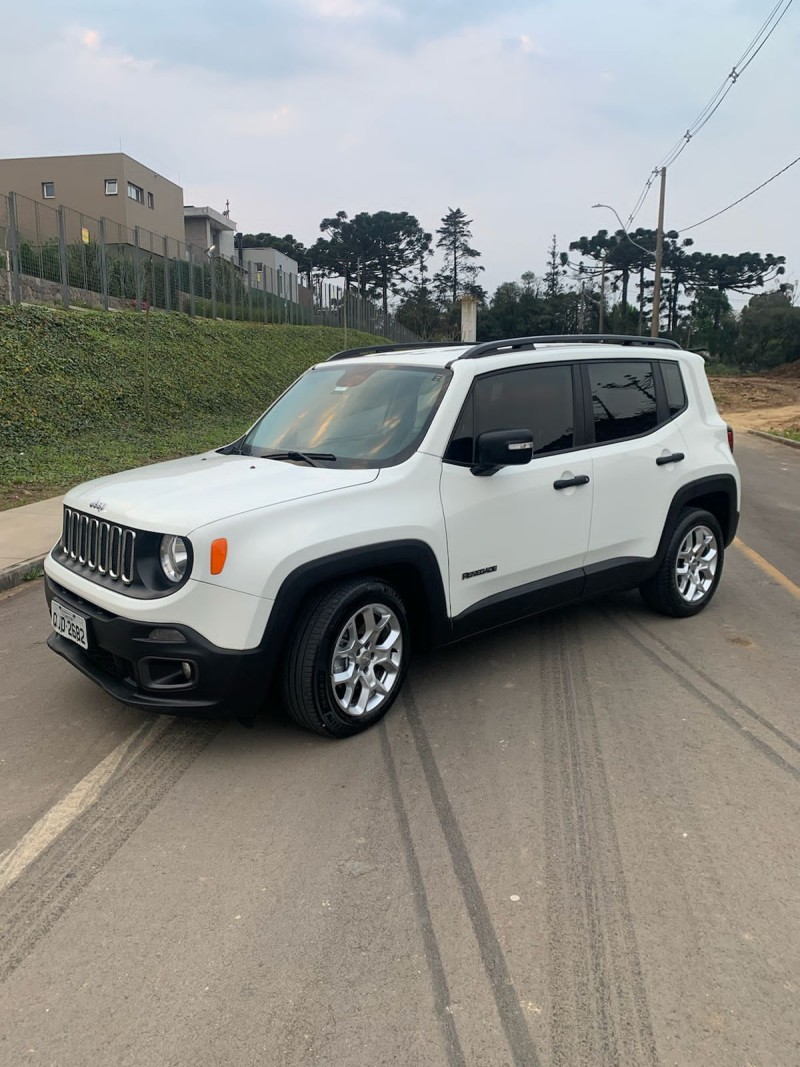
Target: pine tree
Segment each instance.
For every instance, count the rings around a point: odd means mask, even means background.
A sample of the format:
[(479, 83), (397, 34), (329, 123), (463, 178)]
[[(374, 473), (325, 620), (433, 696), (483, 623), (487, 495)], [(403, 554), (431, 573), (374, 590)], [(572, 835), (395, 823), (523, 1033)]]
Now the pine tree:
[(442, 226), (435, 232), (440, 236), (436, 246), (444, 251), (445, 267), (434, 276), (434, 288), (442, 305), (455, 305), (460, 296), (475, 289), (477, 274), (485, 268), (473, 262), (482, 254), (469, 246), (472, 220), (467, 218), (464, 210), (449, 208), (447, 213), (441, 220)]

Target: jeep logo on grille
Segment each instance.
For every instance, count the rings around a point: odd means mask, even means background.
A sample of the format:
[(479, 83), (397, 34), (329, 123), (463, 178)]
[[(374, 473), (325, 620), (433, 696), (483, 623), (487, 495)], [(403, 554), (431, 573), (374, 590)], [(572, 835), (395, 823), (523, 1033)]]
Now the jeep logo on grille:
[(100, 512), (102, 512), (107, 506), (105, 502), (98, 500), (90, 502), (89, 507)]

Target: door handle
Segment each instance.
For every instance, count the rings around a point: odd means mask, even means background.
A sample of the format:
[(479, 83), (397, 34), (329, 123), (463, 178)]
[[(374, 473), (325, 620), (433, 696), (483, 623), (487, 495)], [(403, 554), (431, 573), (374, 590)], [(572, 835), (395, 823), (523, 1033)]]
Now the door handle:
[(569, 478), (564, 478), (556, 480), (553, 484), (554, 489), (559, 490), (574, 486), (578, 486), (587, 484), (591, 481), (588, 475), (580, 475)]
[(669, 455), (657, 457), (656, 462), (657, 465), (662, 466), (671, 463), (679, 462), (685, 459), (685, 454), (681, 452), (676, 452)]

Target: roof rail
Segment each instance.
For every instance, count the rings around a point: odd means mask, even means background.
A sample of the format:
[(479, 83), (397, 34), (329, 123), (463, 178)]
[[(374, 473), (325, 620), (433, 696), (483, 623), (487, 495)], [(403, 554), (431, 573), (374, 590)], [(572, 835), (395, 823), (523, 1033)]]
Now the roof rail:
[(477, 344), (455, 359), (471, 359), (501, 353), (506, 350), (511, 351), (525, 349), (535, 349), (536, 344), (607, 344), (680, 349), (680, 345), (671, 339), (638, 336), (634, 335), (598, 334), (584, 335), (575, 335), (545, 335), (497, 340)]
[(381, 354), (386, 352), (445, 347), (458, 347), (469, 342), (448, 341), (446, 342), (425, 342), (397, 343), (385, 345), (378, 344), (371, 346), (343, 350), (330, 356), (327, 361), (334, 361), (371, 354)]

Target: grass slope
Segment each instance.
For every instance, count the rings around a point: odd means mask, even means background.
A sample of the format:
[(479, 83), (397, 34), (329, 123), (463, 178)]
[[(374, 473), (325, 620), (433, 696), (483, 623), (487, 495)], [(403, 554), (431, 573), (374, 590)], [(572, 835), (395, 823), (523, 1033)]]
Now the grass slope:
[[(113, 313), (28, 307), (0, 309), (0, 509), (56, 494), (91, 477), (213, 447), (235, 438), (307, 367), (345, 346), (344, 330), (326, 327), (263, 325), (202, 320), (156, 312), (146, 315), (135, 312)], [(369, 335), (348, 330), (346, 344), (351, 347), (384, 341)], [(146, 377), (149, 381), (150, 427), (146, 415)]]

